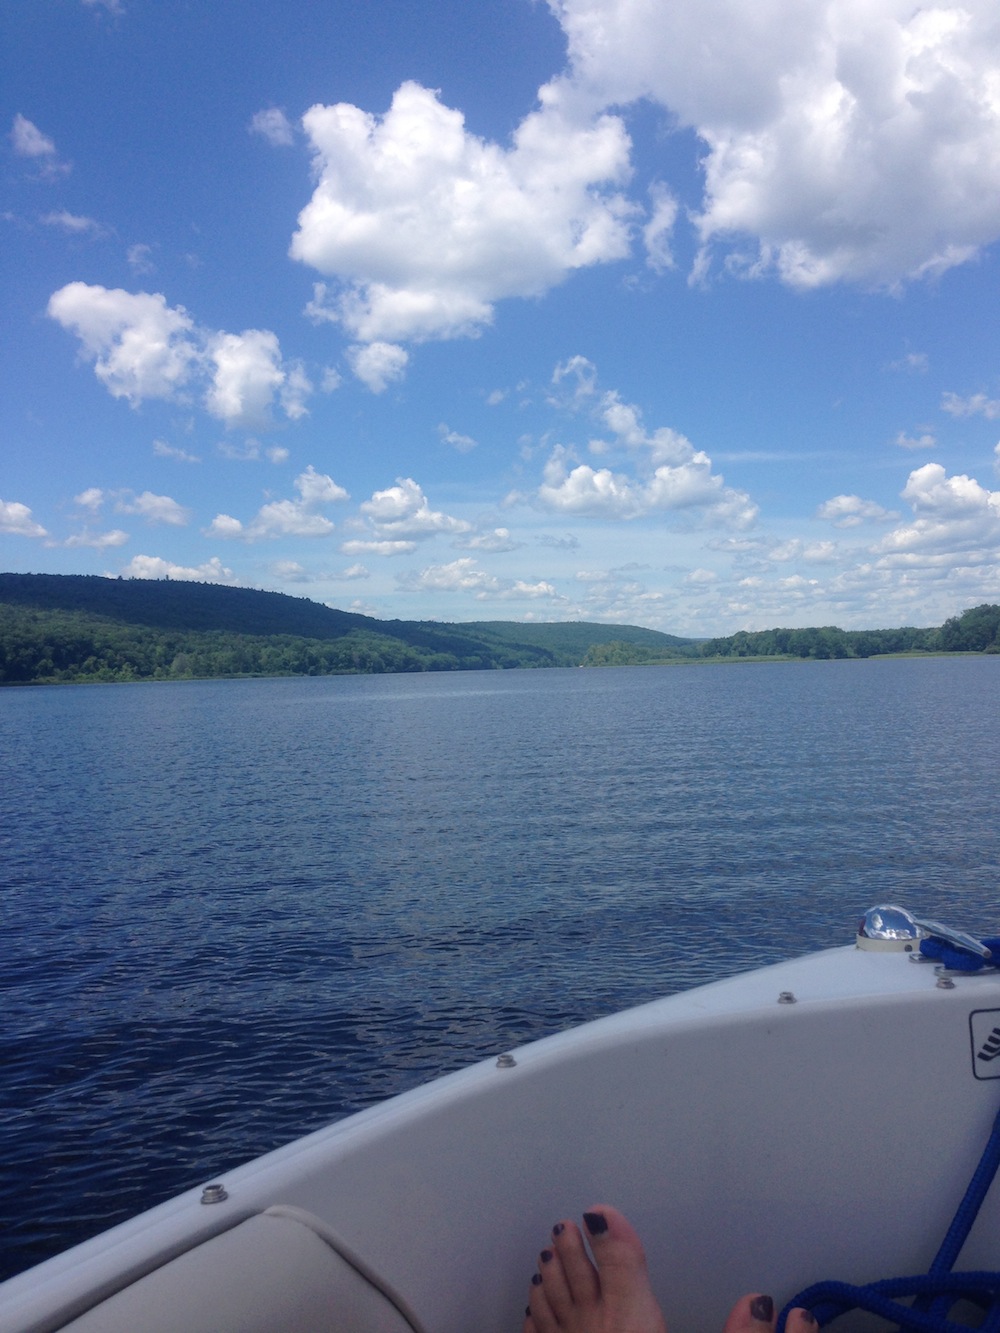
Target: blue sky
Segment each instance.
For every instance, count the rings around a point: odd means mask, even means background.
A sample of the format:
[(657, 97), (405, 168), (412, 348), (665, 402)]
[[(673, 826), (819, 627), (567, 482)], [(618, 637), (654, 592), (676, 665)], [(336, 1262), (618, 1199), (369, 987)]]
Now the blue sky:
[(898, 0), (672, 0), (378, 0), (240, 0), (6, 0), (0, 12), (6, 390), (0, 399), (0, 567), (6, 570), (199, 579), (274, 589), (387, 618), (603, 620), (701, 636), (776, 625), (928, 625), (1000, 595), (1000, 331), (997, 314), (1000, 219), (1000, 31), (988, 0), (924, 7)]

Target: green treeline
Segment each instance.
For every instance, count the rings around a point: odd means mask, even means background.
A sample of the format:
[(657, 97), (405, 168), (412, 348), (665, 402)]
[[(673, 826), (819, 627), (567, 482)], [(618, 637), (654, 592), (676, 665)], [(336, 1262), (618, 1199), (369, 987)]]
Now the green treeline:
[(1000, 605), (982, 605), (950, 619), (938, 628), (846, 631), (834, 627), (766, 630), (696, 642), (638, 627), (577, 622), (553, 623), (480, 622), (460, 624), (380, 620), (280, 594), (205, 584), (70, 576), (0, 574), (0, 684), (107, 682), (232, 677), (624, 665), (744, 658), (863, 658), (886, 654), (955, 652), (1000, 653)]
[(520, 626), (513, 622), (481, 622), (473, 625), (379, 620), (278, 593), (166, 580), (128, 580), (81, 576), (0, 574), (0, 684), (159, 680), (220, 677), (471, 670), (579, 665), (588, 647), (613, 633), (644, 645), (657, 644), (664, 650), (689, 642), (638, 627), (614, 627), (586, 623)]
[(740, 632), (731, 636), (704, 641), (699, 645), (702, 656), (716, 658), (751, 657), (784, 657), (808, 659), (860, 658), (903, 653), (979, 652), (1000, 653), (1000, 605), (983, 604), (948, 620), (939, 628), (920, 629), (911, 627), (884, 630), (846, 631), (833, 627), (798, 629), (777, 629), (755, 632)]

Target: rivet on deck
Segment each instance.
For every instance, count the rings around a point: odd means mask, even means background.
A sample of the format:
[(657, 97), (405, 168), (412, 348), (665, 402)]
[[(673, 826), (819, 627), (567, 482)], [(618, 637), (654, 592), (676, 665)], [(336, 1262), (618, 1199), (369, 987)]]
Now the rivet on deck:
[(797, 1002), (796, 997), (793, 992), (788, 991), (784, 991), (779, 994), (778, 999), (778, 1004), (793, 1004)]
[(203, 1189), (200, 1202), (206, 1205), (223, 1202), (228, 1198), (228, 1194), (223, 1184), (216, 1183), (205, 1186)]
[(516, 1066), (516, 1059), (511, 1053), (507, 1052), (498, 1056), (496, 1063), (496, 1068), (510, 1068)]
[(943, 976), (939, 976), (936, 982), (936, 987), (940, 989), (955, 989), (955, 982), (949, 977)]

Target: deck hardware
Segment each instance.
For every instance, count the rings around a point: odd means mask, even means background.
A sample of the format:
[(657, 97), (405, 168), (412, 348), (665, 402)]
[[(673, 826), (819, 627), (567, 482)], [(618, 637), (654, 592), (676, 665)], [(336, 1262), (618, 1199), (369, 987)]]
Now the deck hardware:
[(793, 992), (787, 991), (782, 991), (778, 997), (778, 1004), (793, 1004), (797, 1002), (797, 999)]
[(496, 1068), (508, 1068), (515, 1067), (517, 1062), (514, 1056), (511, 1053), (507, 1052), (498, 1056), (496, 1063)]
[(203, 1189), (200, 1202), (206, 1205), (219, 1203), (224, 1201), (229, 1197), (224, 1185), (218, 1183), (206, 1185)]
[(941, 975), (938, 978), (936, 982), (936, 987), (940, 989), (955, 989), (955, 983), (950, 977)]

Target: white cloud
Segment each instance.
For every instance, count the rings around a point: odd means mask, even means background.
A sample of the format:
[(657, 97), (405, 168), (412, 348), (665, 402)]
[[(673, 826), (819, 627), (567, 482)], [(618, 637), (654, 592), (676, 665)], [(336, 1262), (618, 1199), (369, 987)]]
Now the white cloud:
[(219, 513), (206, 531), (207, 536), (224, 539), (241, 539), (248, 542), (292, 536), (310, 538), (329, 536), (334, 530), (334, 523), (320, 512), (323, 507), (349, 498), (347, 491), (326, 474), (319, 474), (311, 465), (294, 480), (299, 500), (288, 499), (272, 501), (262, 506), (255, 517), (247, 524), (227, 514)]
[(530, 600), (543, 599), (565, 601), (550, 582), (542, 580), (532, 583), (521, 580), (502, 580), (476, 566), (474, 557), (463, 557), (447, 564), (427, 567), (418, 573), (412, 572), (399, 577), (400, 586), (408, 590), (472, 593), (477, 600)]
[(126, 259), (132, 271), (138, 275), (147, 275), (155, 272), (155, 266), (152, 261), (153, 248), (148, 244), (136, 243), (128, 247), (126, 254)]
[(89, 509), (96, 512), (104, 502), (105, 495), (102, 489), (97, 487), (90, 487), (85, 490), (74, 497), (74, 503), (81, 507)]
[(18, 113), (14, 117), (9, 135), (15, 155), (29, 158), (52, 157), (56, 155), (56, 148), (53, 140), (47, 136), (30, 120)]
[(679, 202), (662, 182), (655, 182), (651, 187), (652, 215), (643, 228), (643, 239), (647, 254), (647, 263), (657, 272), (663, 272), (676, 266), (670, 244), (679, 211)]
[(438, 427), (438, 433), (442, 441), (460, 453), (467, 453), (477, 447), (477, 441), (471, 437), (452, 430), (446, 423), (441, 423)]
[(522, 120), (508, 149), (467, 132), (461, 112), (445, 106), (434, 91), (409, 81), (397, 89), (388, 112), (379, 118), (351, 105), (313, 106), (302, 120), (313, 147), (318, 183), (291, 243), (292, 256), (340, 282), (327, 310), (358, 342), (396, 342), (472, 335), (492, 321), (494, 302), (505, 297), (540, 295), (578, 268), (622, 257), (628, 253), (630, 221), (635, 210), (616, 189), (628, 175), (628, 139), (620, 119), (606, 114), (578, 124), (542, 93), (542, 107)]
[(30, 508), (19, 502), (6, 502), (0, 499), (0, 532), (29, 537), (43, 537), (47, 535), (46, 529), (34, 521)]
[(271, 107), (257, 112), (253, 117), (249, 128), (250, 132), (259, 134), (274, 146), (288, 146), (294, 143), (294, 129), (285, 112), (281, 108)]
[(239, 582), (233, 571), (222, 564), (218, 557), (214, 557), (202, 565), (195, 567), (182, 566), (162, 558), (145, 555), (137, 555), (120, 572), (123, 577), (143, 579), (169, 579), (184, 581), (218, 583), (235, 585)]
[(163, 294), (133, 293), (74, 282), (58, 290), (50, 299), (47, 314), (80, 339), (84, 353), (95, 360), (95, 373), (113, 397), (124, 397), (135, 407), (145, 398), (172, 398), (186, 384), (198, 359), (198, 350), (191, 336), (194, 323), (182, 307), (168, 308)]
[(207, 352), (213, 367), (211, 385), (206, 396), (207, 411), (228, 425), (246, 428), (264, 428), (271, 423), (271, 407), (276, 394), (287, 379), (280, 365), (281, 357), (277, 336), (271, 331), (245, 330), (242, 334), (218, 333), (209, 340)]
[(409, 359), (408, 353), (398, 345), (378, 340), (368, 344), (356, 344), (347, 349), (347, 358), (354, 374), (375, 394), (383, 392), (390, 384), (403, 378)]
[(84, 355), (94, 361), (96, 375), (114, 397), (123, 397), (135, 408), (148, 398), (184, 401), (187, 386), (208, 381), (203, 393), (206, 409), (229, 428), (261, 428), (270, 424), (272, 407), (277, 397), (290, 420), (305, 414), (304, 400), (312, 388), (300, 364), (283, 366), (277, 336), (270, 331), (253, 329), (237, 334), (200, 329), (183, 307), (169, 307), (163, 294), (135, 293), (78, 282), (69, 283), (51, 296), (47, 314), (80, 339)]
[(158, 439), (153, 441), (153, 452), (157, 457), (171, 458), (177, 461), (192, 463), (198, 463), (202, 460), (197, 456), (178, 447), (173, 446), (162, 440)]
[(988, 419), (995, 419), (1000, 416), (1000, 400), (989, 399), (984, 393), (979, 393), (964, 399), (952, 392), (946, 392), (943, 396), (942, 409), (955, 417), (963, 417), (977, 415), (981, 415)]
[(865, 500), (857, 495), (837, 495), (821, 504), (817, 510), (817, 517), (832, 522), (836, 527), (845, 528), (856, 527), (867, 521), (887, 521), (898, 517), (897, 513), (888, 511), (874, 501)]
[(960, 474), (949, 477), (942, 465), (929, 463), (911, 473), (902, 494), (914, 511), (914, 521), (891, 531), (873, 550), (880, 568), (949, 567), (995, 564), (1000, 557), (1000, 491), (989, 491), (973, 478)]
[(73, 235), (82, 236), (87, 235), (96, 239), (106, 235), (105, 228), (94, 219), (84, 216), (72, 214), (66, 210), (59, 210), (44, 215), (39, 219), (44, 225), (54, 227)]
[(90, 548), (99, 549), (117, 548), (129, 540), (129, 534), (119, 529), (115, 529), (102, 533), (93, 533), (87, 530), (69, 537), (63, 544), (66, 548)]
[(273, 576), (283, 582), (298, 583), (307, 583), (312, 581), (311, 577), (305, 569), (299, 562), (291, 560), (276, 561), (271, 567), (271, 572)]
[(151, 524), (161, 523), (176, 526), (184, 526), (190, 522), (190, 512), (171, 498), (166, 496), (160, 496), (147, 491), (137, 495), (133, 492), (123, 492), (116, 501), (115, 507), (118, 512), (139, 515)]
[(373, 540), (352, 539), (342, 543), (340, 547), (341, 552), (347, 555), (372, 555), (387, 557), (412, 553), (417, 549), (417, 542), (410, 540)]
[[(558, 382), (570, 376), (575, 383), (574, 401), (591, 403), (597, 419), (614, 435), (613, 447), (633, 455), (633, 470), (628, 473), (608, 467), (598, 468), (577, 462), (572, 449), (557, 444), (547, 461), (536, 498), (545, 507), (564, 513), (597, 515), (628, 520), (657, 512), (687, 510), (706, 521), (741, 527), (753, 523), (758, 510), (745, 492), (726, 487), (723, 478), (713, 470), (709, 455), (695, 449), (683, 435), (666, 426), (648, 433), (638, 408), (624, 402), (614, 390), (597, 395), (595, 368), (583, 358), (574, 358), (557, 369)], [(612, 447), (602, 442), (591, 442), (594, 452), (606, 452)]]
[(512, 538), (510, 531), (507, 527), (498, 527), (491, 531), (465, 536), (457, 537), (453, 543), (454, 548), (484, 551), (495, 553), (508, 552), (521, 548), (523, 543)]
[(471, 530), (471, 524), (438, 511), (433, 511), (420, 486), (411, 478), (399, 478), (395, 486), (374, 493), (371, 499), (360, 504), (360, 510), (370, 523), (379, 540), (419, 540), (441, 533), (464, 533)]
[(936, 438), (931, 432), (927, 431), (916, 437), (907, 436), (904, 431), (898, 433), (895, 442), (897, 446), (910, 450), (915, 450), (933, 448), (937, 444)]
[(876, 286), (941, 271), (968, 258), (1000, 236), (1000, 158), (996, 151), (1000, 114), (997, 77), (1000, 37), (991, 0), (921, 6), (896, 0), (820, 0), (804, 5), (787, 0), (755, 5), (736, 0), (664, 5), (654, 0), (548, 0), (568, 38), (572, 72), (554, 90), (569, 105), (609, 106), (647, 97), (670, 109), (680, 125), (692, 127), (705, 145), (705, 194), (696, 224), (704, 248), (702, 270), (713, 247), (729, 251), (730, 267), (752, 275), (772, 270), (791, 285), (806, 288), (845, 279)]

